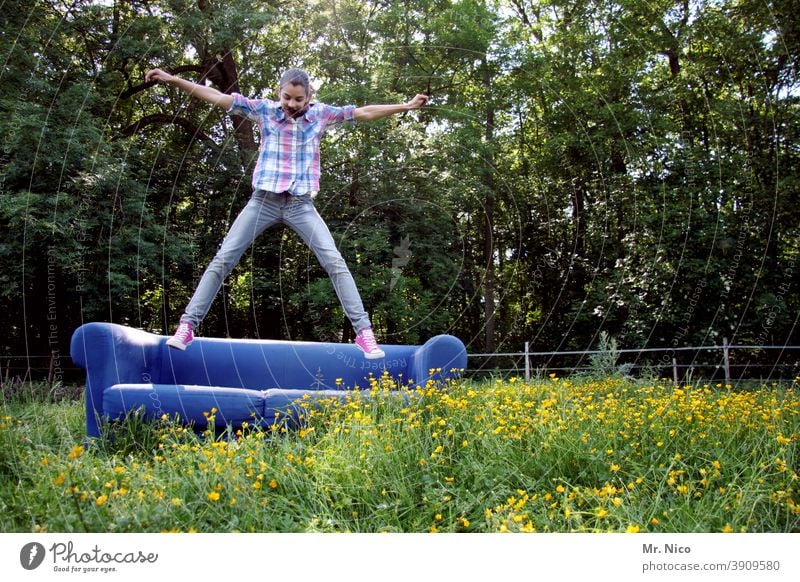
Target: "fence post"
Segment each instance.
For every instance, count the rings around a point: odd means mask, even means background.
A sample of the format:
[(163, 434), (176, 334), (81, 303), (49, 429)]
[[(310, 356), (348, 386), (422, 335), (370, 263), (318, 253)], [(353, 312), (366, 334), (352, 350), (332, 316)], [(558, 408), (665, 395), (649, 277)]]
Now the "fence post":
[(730, 378), (730, 358), (729, 353), (730, 351), (728, 341), (726, 337), (723, 337), (723, 353), (724, 361), (725, 383), (727, 385), (729, 385), (731, 381)]
[(675, 357), (672, 358), (673, 370), (673, 377), (675, 386), (679, 386), (678, 380), (677, 361)]
[(529, 349), (529, 342), (526, 341), (524, 344), (524, 360), (525, 376), (525, 380), (527, 383), (530, 379), (530, 372)]

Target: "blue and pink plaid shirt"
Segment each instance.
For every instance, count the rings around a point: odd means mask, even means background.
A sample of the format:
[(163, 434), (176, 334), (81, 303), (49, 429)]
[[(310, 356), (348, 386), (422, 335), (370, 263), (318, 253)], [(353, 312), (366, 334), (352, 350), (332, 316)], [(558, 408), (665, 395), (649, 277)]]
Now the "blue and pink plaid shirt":
[(288, 192), (297, 196), (319, 191), (320, 167), (320, 141), (327, 128), (347, 122), (354, 122), (355, 106), (335, 107), (320, 103), (311, 104), (300, 118), (293, 120), (286, 116), (279, 102), (266, 99), (249, 99), (234, 93), (234, 103), (228, 112), (243, 116), (258, 124), (261, 137), (260, 149), (252, 181), (253, 189), (274, 192)]

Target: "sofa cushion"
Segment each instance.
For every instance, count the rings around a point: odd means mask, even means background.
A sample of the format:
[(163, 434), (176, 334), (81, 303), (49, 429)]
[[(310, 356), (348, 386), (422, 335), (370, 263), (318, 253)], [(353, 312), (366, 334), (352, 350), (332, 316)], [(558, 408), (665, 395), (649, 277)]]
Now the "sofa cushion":
[(103, 409), (106, 416), (111, 419), (117, 419), (128, 413), (143, 407), (148, 415), (154, 417), (179, 415), (181, 419), (194, 421), (196, 428), (205, 428), (207, 425), (205, 413), (209, 413), (216, 407), (215, 426), (223, 426), (227, 424), (238, 425), (245, 421), (253, 423), (264, 415), (264, 395), (261, 391), (238, 388), (167, 384), (116, 384), (104, 390), (103, 397)]

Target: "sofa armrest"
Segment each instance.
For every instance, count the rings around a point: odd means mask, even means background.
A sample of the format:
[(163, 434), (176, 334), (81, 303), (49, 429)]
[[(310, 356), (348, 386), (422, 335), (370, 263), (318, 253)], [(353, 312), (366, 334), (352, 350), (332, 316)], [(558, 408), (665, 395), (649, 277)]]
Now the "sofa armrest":
[(467, 368), (467, 353), (464, 344), (456, 337), (449, 335), (437, 335), (427, 341), (414, 352), (410, 374), (418, 386), (423, 386), (430, 380), (438, 380), (458, 377)]
[(115, 324), (94, 322), (80, 327), (72, 334), (70, 352), (74, 364), (86, 370), (86, 391), (85, 396), (87, 435), (91, 437), (99, 436), (98, 419), (103, 417), (103, 391), (110, 386), (122, 383), (158, 383), (160, 344), (165, 338), (142, 331)]

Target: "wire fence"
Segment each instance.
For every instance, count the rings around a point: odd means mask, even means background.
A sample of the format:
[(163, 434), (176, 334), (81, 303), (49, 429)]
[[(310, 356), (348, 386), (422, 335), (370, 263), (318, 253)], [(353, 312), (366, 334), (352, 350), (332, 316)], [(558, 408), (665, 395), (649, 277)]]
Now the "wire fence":
[(630, 376), (671, 379), (675, 384), (690, 384), (698, 381), (721, 382), (731, 384), (743, 381), (791, 382), (800, 376), (800, 346), (776, 346), (732, 345), (723, 340), (723, 345), (678, 347), (662, 347), (627, 349), (607, 349), (564, 351), (531, 351), (527, 342), (521, 352), (468, 354), (468, 375), (477, 378), (494, 375), (523, 377), (527, 380), (550, 375), (569, 376), (583, 374), (606, 374), (615, 372)]
[[(777, 346), (731, 345), (724, 341), (722, 345), (684, 347), (663, 347), (628, 349), (608, 349), (561, 351), (531, 351), (527, 342), (521, 352), (473, 353), (468, 354), (467, 376), (475, 379), (490, 376), (534, 378), (551, 375), (568, 376), (583, 374), (606, 374), (617, 372), (632, 376), (670, 379), (676, 384), (689, 384), (699, 381), (714, 381), (728, 384), (746, 381), (790, 382), (800, 377), (800, 346)], [(51, 384), (83, 384), (85, 371), (74, 366), (70, 358), (57, 353), (46, 355), (0, 356), (0, 385), (36, 381)]]
[(53, 353), (45, 355), (22, 355), (14, 356), (8, 355), (0, 356), (0, 386), (11, 384), (19, 384), (29, 382), (45, 382), (51, 385), (56, 384), (68, 384), (83, 383), (86, 373), (81, 369), (74, 366), (70, 358), (55, 350)]

